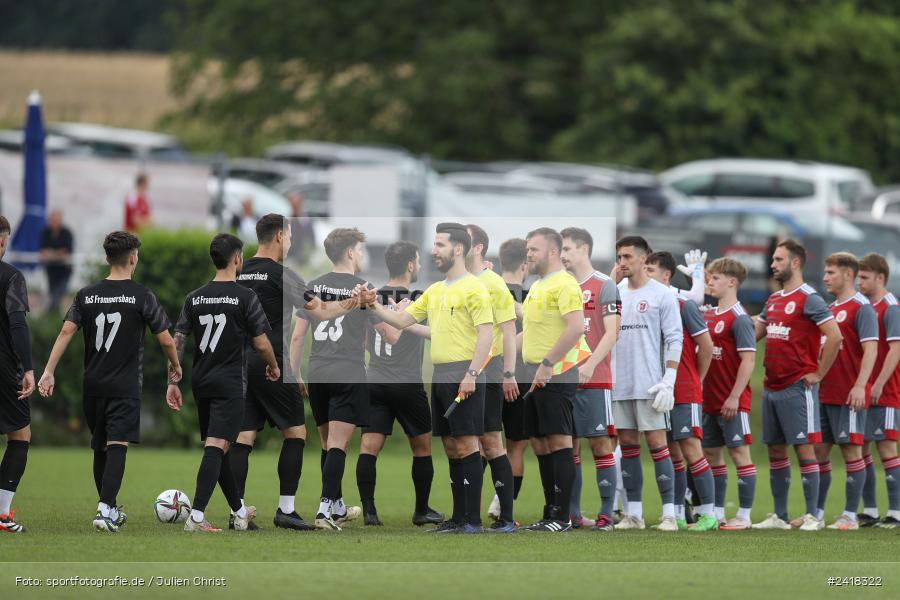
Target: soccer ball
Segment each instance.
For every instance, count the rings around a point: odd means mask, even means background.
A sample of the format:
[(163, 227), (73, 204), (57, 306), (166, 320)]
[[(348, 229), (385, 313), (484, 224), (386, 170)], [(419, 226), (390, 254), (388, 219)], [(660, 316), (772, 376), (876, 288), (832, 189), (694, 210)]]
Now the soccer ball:
[(160, 493), (155, 502), (154, 508), (157, 518), (164, 523), (180, 523), (186, 520), (191, 511), (191, 503), (189, 497), (183, 492), (172, 489)]

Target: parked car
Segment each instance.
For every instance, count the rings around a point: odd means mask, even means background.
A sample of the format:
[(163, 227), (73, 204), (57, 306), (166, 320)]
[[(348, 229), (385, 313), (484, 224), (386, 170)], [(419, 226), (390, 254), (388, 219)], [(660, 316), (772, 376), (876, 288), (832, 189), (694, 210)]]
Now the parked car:
[(571, 163), (537, 162), (539, 163), (524, 163), (510, 172), (510, 176), (527, 176), (557, 182), (559, 193), (574, 194), (606, 193), (631, 195), (636, 199), (638, 207), (638, 218), (642, 220), (649, 219), (665, 213), (670, 203), (669, 197), (679, 193), (664, 189), (657, 176), (650, 172), (617, 165), (594, 165)]
[(304, 208), (311, 217), (325, 217), (329, 215), (329, 195), (330, 177), (327, 170), (296, 165), (286, 162), (268, 159), (240, 158), (227, 161), (228, 177), (252, 181), (269, 188), (286, 197), (295, 192), (302, 193), (304, 200)]
[(796, 214), (811, 212), (845, 214), (851, 210), (858, 199), (874, 191), (874, 186), (868, 173), (861, 169), (839, 165), (807, 161), (752, 159), (714, 159), (689, 162), (664, 171), (659, 176), (665, 185), (680, 192), (687, 200), (684, 204), (695, 206), (707, 206), (750, 203), (778, 207)]
[[(419, 217), (423, 216), (427, 188), (437, 175), (421, 160), (404, 149), (399, 147), (353, 144), (343, 144), (313, 141), (300, 141), (276, 145), (267, 149), (266, 156), (271, 159), (316, 169), (330, 169), (341, 166), (391, 166), (396, 168), (400, 181), (400, 203), (404, 215)], [(318, 188), (311, 185), (310, 191), (315, 191), (327, 199), (331, 190), (324, 188), (324, 182), (317, 182)]]
[(758, 237), (791, 237), (803, 239), (809, 237), (827, 238), (833, 240), (861, 241), (865, 239), (864, 233), (844, 217), (822, 213), (812, 213), (800, 215), (784, 209), (757, 205), (735, 205), (733, 206), (695, 207), (684, 207), (672, 209), (671, 214), (657, 220), (653, 225), (666, 227), (712, 233), (727, 233)]
[[(48, 154), (89, 154), (91, 150), (66, 137), (50, 134), (45, 135), (45, 149)], [(24, 141), (24, 132), (21, 130), (0, 130), (0, 150), (6, 150), (12, 152), (21, 152)]]
[(91, 154), (102, 157), (147, 160), (169, 160), (180, 161), (187, 160), (191, 157), (174, 136), (149, 131), (111, 127), (97, 124), (64, 122), (49, 124), (46, 129), (50, 133), (67, 138), (79, 145), (90, 149)]
[(219, 216), (226, 227), (231, 223), (234, 216), (242, 214), (242, 204), (244, 200), (250, 199), (253, 204), (253, 211), (257, 218), (269, 213), (274, 213), (289, 217), (292, 211), (289, 201), (282, 195), (266, 187), (254, 182), (235, 178), (225, 178), (224, 183), (224, 194), (220, 213), (216, 214), (215, 198), (218, 192), (219, 180), (215, 177), (210, 177), (207, 181), (207, 189), (210, 199), (210, 226), (216, 226)]

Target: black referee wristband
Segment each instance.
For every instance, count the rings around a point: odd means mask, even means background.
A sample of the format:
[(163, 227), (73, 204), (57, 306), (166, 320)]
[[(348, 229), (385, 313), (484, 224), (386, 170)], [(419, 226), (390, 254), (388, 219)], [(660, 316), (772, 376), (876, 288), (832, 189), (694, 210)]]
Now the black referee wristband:
[(515, 373), (511, 371), (507, 371), (503, 372), (503, 378), (506, 379), (512, 379), (515, 377)]
[(550, 362), (546, 357), (542, 359), (541, 364), (546, 367), (553, 367), (554, 363)]

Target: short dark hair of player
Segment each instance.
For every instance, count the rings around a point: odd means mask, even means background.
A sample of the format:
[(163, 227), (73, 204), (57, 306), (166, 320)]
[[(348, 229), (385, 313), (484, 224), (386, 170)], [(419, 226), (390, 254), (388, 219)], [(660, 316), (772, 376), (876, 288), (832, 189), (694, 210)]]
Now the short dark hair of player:
[(860, 271), (868, 271), (876, 274), (881, 274), (884, 276), (885, 284), (888, 282), (890, 271), (889, 265), (885, 257), (877, 253), (871, 252), (863, 257), (859, 262), (858, 267)]
[(647, 259), (647, 264), (655, 265), (668, 271), (671, 276), (675, 274), (677, 266), (674, 256), (670, 252), (664, 251), (656, 252), (649, 255)]
[(472, 245), (472, 239), (466, 227), (459, 223), (445, 222), (437, 225), (435, 230), (437, 234), (448, 233), (451, 244), (461, 244), (463, 247), (463, 256), (467, 255)]
[(407, 241), (399, 241), (391, 244), (385, 251), (385, 261), (390, 278), (402, 276), (405, 273), (410, 262), (415, 262), (419, 248), (415, 243)]
[(593, 243), (593, 239), (589, 232), (582, 228), (574, 227), (570, 227), (562, 230), (560, 234), (563, 239), (568, 238), (574, 241), (578, 247), (586, 244), (588, 247), (588, 256), (592, 255)]
[(526, 240), (518, 238), (514, 238), (505, 241), (500, 245), (499, 256), (502, 272), (513, 272), (520, 268), (526, 259)]
[(141, 187), (139, 186), (146, 185), (148, 181), (148, 177), (145, 173), (141, 173), (136, 176), (135, 182), (136, 186)]
[(235, 255), (243, 253), (243, 242), (236, 236), (226, 233), (220, 233), (214, 237), (210, 245), (210, 256), (216, 268), (220, 270), (226, 268)]
[(11, 228), (10, 224), (8, 220), (5, 216), (0, 215), (0, 237), (7, 236), (11, 234)]
[(539, 235), (544, 237), (553, 247), (554, 245), (559, 252), (562, 248), (562, 238), (556, 230), (548, 227), (542, 227), (529, 232), (526, 237), (526, 240)]
[(623, 247), (633, 247), (637, 250), (645, 255), (652, 254), (652, 249), (644, 237), (634, 235), (636, 236), (625, 236), (619, 239), (616, 243), (616, 250), (617, 250)]
[(799, 259), (801, 268), (804, 266), (807, 260), (807, 253), (805, 247), (798, 242), (792, 239), (787, 239), (777, 244), (776, 248), (784, 248), (788, 251), (791, 260), (795, 259)]
[(484, 229), (479, 226), (472, 224), (465, 225), (470, 233), (473, 247), (478, 245), (482, 245), (482, 249), (481, 256), (484, 257), (487, 253), (489, 245), (489, 238)]
[(840, 269), (851, 269), (855, 278), (858, 273), (860, 268), (859, 260), (852, 253), (846, 252), (838, 252), (830, 255), (824, 261), (826, 266), (834, 266)]
[(727, 257), (721, 257), (714, 260), (708, 265), (706, 269), (709, 274), (717, 273), (729, 277), (733, 277), (737, 279), (738, 285), (741, 285), (746, 279), (748, 273), (744, 264), (735, 259)]
[(352, 248), (358, 244), (366, 241), (366, 237), (364, 233), (355, 228), (336, 228), (328, 234), (324, 241), (324, 246), (327, 257), (335, 264), (341, 260), (348, 249)]
[(141, 242), (139, 238), (132, 233), (124, 231), (116, 231), (107, 235), (104, 240), (103, 246), (106, 256), (107, 263), (112, 266), (124, 267), (127, 263), (129, 256), (141, 246)]
[(260, 218), (256, 225), (256, 231), (258, 242), (261, 244), (271, 243), (274, 239), (278, 232), (284, 231), (285, 225), (285, 220), (283, 216), (275, 213), (269, 213)]

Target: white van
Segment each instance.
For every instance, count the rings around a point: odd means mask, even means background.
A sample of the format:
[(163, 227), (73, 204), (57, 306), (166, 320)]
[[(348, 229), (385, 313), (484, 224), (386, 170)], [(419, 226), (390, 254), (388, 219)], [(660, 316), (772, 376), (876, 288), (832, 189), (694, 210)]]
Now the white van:
[(842, 214), (847, 213), (858, 198), (875, 190), (870, 176), (865, 170), (839, 165), (805, 161), (756, 159), (714, 159), (688, 162), (662, 172), (659, 176), (664, 185), (681, 193), (684, 197), (679, 201), (691, 207), (755, 203), (773, 205), (793, 213), (801, 213), (809, 211)]

